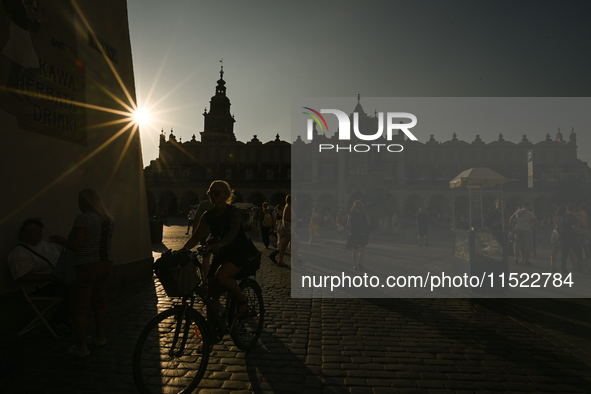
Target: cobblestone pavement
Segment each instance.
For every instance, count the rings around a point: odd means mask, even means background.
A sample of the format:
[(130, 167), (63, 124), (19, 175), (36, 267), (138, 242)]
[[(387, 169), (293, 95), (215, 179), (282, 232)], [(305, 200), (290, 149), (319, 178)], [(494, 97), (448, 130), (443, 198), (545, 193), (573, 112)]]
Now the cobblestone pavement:
[[(291, 299), (290, 294), (290, 270), (274, 267), (267, 258), (269, 251), (263, 250), (263, 262), (256, 280), (262, 285), (267, 313), (259, 347), (245, 354), (235, 347), (229, 338), (215, 345), (206, 374), (199, 386), (199, 393), (430, 393), (542, 392), (555, 393), (591, 393), (590, 304), (584, 300), (406, 299)], [(102, 348), (90, 347), (91, 355), (81, 360), (64, 354), (73, 337), (52, 339), (40, 327), (18, 339), (2, 339), (2, 359), (14, 361), (14, 369), (0, 377), (0, 393), (137, 393), (131, 374), (131, 357), (136, 339), (148, 320), (171, 303), (159, 285), (149, 280), (110, 294), (109, 344)], [(165, 227), (165, 245), (178, 249), (186, 238), (184, 226)], [(448, 240), (434, 241), (428, 253), (439, 254), (450, 245)]]

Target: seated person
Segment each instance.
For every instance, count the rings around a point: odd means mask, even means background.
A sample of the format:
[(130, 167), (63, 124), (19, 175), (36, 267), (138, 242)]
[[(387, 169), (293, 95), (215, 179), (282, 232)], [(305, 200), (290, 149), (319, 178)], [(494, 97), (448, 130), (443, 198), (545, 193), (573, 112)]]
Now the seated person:
[(38, 219), (26, 219), (19, 231), (19, 243), (16, 248), (12, 251), (8, 257), (8, 263), (14, 280), (21, 284), (43, 284), (54, 280), (54, 272), (56, 264), (60, 254), (55, 245), (43, 240), (43, 223)]
[[(20, 229), (18, 238), (20, 242), (12, 252), (8, 255), (8, 264), (12, 274), (13, 278), (17, 283), (25, 285), (44, 285), (31, 294), (34, 296), (57, 296), (66, 298), (68, 293), (68, 288), (65, 284), (55, 280), (54, 274), (55, 266), (60, 255), (60, 253), (54, 244), (43, 240), (43, 223), (38, 219), (26, 219)], [(63, 320), (69, 317), (69, 309), (66, 302), (62, 302), (55, 316), (55, 320)], [(55, 328), (59, 331), (64, 331), (65, 328), (57, 326)]]

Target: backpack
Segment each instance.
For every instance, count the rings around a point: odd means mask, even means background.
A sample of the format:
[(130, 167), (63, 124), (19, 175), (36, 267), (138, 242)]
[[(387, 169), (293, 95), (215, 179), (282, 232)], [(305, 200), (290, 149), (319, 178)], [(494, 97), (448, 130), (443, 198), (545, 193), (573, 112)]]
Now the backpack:
[(263, 227), (272, 227), (273, 225), (273, 219), (271, 215), (267, 210), (264, 215), (264, 218), (262, 224)]

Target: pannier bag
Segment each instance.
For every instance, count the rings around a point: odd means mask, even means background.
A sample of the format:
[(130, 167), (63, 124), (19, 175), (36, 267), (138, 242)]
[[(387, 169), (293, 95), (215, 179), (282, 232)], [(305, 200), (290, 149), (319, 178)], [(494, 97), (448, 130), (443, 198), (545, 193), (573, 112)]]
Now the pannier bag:
[(153, 268), (164, 289), (169, 297), (180, 297), (189, 295), (195, 287), (199, 285), (201, 280), (197, 273), (195, 265), (191, 258), (191, 252), (188, 250), (180, 250), (176, 251), (168, 250), (153, 264)]
[(242, 274), (245, 276), (254, 276), (260, 267), (261, 257), (261, 253), (249, 237), (247, 247), (246, 254), (248, 258), (248, 263), (242, 270)]

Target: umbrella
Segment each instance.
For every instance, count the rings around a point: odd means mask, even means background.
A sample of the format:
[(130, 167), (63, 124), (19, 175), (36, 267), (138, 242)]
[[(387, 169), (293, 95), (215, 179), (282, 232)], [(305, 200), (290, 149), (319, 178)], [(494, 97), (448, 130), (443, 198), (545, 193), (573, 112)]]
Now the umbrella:
[(472, 168), (462, 172), (451, 181), (450, 182), (450, 188), (455, 188), (465, 186), (469, 188), (486, 188), (504, 184), (508, 181), (505, 177), (488, 168)]
[(231, 205), (233, 205), (239, 208), (250, 208), (255, 207), (255, 205), (251, 203), (235, 203)]

